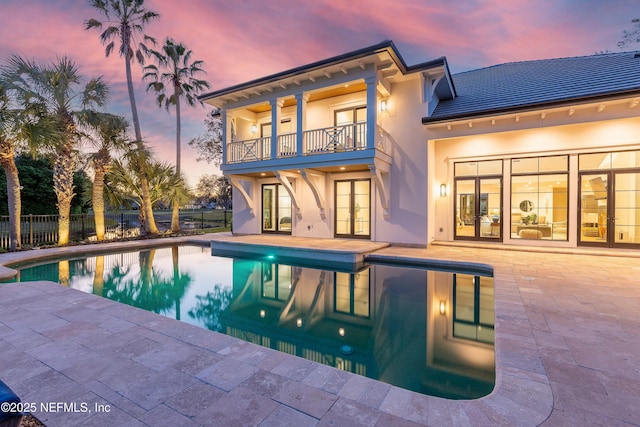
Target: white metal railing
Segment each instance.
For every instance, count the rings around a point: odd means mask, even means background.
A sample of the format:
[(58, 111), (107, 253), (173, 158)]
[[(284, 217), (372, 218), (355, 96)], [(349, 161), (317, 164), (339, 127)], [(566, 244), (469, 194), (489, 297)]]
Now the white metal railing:
[(278, 135), (278, 157), (292, 157), (296, 155), (297, 151), (296, 143), (297, 139), (296, 137), (297, 133), (288, 133), (286, 134)]
[(304, 154), (308, 155), (315, 154), (321, 154), (333, 152), (351, 151), (365, 149), (367, 143), (366, 122), (360, 122), (358, 123), (306, 131), (304, 133)]
[(227, 146), (227, 163), (231, 163), (246, 162), (265, 159), (269, 159), (271, 155), (271, 137), (263, 137), (254, 139), (248, 140), (230, 142)]
[[(361, 150), (367, 148), (367, 122), (358, 122), (358, 123), (311, 130), (303, 131), (303, 152), (299, 153), (297, 149), (297, 133), (295, 132), (278, 135), (277, 148), (277, 158), (293, 157), (303, 155), (312, 155)], [(238, 163), (269, 159), (271, 158), (271, 136), (227, 143), (226, 163)], [(376, 126), (374, 145), (375, 149), (391, 155), (391, 145), (388, 133), (379, 126)]]

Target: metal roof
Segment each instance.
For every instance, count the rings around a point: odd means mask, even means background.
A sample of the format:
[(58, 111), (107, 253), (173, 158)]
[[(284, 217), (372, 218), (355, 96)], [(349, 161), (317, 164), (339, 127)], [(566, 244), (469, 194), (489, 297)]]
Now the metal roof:
[(507, 63), (461, 73), (451, 76), (456, 88), (457, 98), (440, 102), (430, 117), (423, 117), (424, 124), (530, 109), (549, 107), (578, 102), (586, 102), (614, 96), (640, 96), (640, 53), (634, 52), (608, 54)]

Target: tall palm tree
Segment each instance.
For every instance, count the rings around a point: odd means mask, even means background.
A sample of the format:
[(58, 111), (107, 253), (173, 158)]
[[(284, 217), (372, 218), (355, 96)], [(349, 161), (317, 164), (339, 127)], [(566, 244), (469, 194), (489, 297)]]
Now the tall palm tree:
[[(101, 44), (106, 45), (105, 53), (108, 58), (118, 41), (118, 49), (120, 56), (124, 56), (127, 85), (132, 114), (137, 150), (144, 150), (143, 142), (136, 104), (131, 71), (131, 63), (135, 58), (140, 65), (144, 65), (145, 55), (149, 52), (145, 42), (155, 44), (155, 40), (144, 33), (144, 26), (159, 17), (159, 13), (144, 8), (144, 0), (89, 0), (90, 5), (100, 11), (107, 18), (104, 22), (93, 18), (85, 21), (85, 29), (95, 29), (102, 30), (104, 23), (107, 28), (100, 33)], [(150, 201), (148, 173), (144, 162), (138, 170), (143, 197), (143, 207), (147, 220), (145, 229), (148, 233), (157, 234), (158, 232), (153, 215), (152, 205)]]
[(35, 104), (45, 116), (50, 116), (52, 132), (58, 135), (53, 141), (55, 145), (54, 176), (54, 191), (56, 195), (59, 214), (58, 231), (58, 244), (63, 245), (69, 242), (71, 200), (74, 196), (73, 176), (76, 165), (77, 146), (80, 136), (77, 127), (80, 118), (84, 116), (88, 110), (105, 105), (108, 97), (108, 87), (101, 77), (93, 77), (82, 87), (82, 77), (74, 61), (66, 56), (61, 57), (51, 64), (42, 66), (15, 55), (10, 58), (11, 67), (15, 72), (12, 76), (11, 90), (15, 92), (24, 109), (28, 110)]
[(3, 169), (7, 178), (7, 185), (10, 241), (9, 250), (15, 251), (21, 248), (21, 231), (20, 227), (21, 203), (20, 182), (15, 159), (17, 152), (26, 150), (35, 155), (37, 150), (52, 143), (60, 137), (55, 127), (55, 120), (51, 115), (47, 114), (45, 106), (34, 101), (22, 105), (17, 98), (23, 92), (19, 90), (25, 82), (21, 81), (20, 63), (16, 62), (15, 57), (10, 57), (0, 71), (0, 165)]
[[(183, 43), (177, 43), (170, 38), (166, 38), (161, 50), (150, 50), (150, 55), (156, 59), (157, 65), (149, 65), (144, 68), (143, 80), (149, 81), (146, 91), (153, 91), (157, 96), (157, 102), (160, 107), (165, 107), (168, 111), (171, 106), (175, 106), (176, 114), (176, 174), (181, 174), (181, 98), (190, 106), (195, 106), (198, 101), (197, 95), (202, 91), (210, 87), (207, 81), (195, 77), (206, 72), (202, 68), (204, 62), (200, 60), (191, 61), (192, 52)], [(172, 214), (171, 231), (179, 231), (179, 205), (176, 200), (172, 200)]]
[(89, 140), (96, 146), (97, 150), (89, 155), (89, 159), (95, 172), (92, 190), (92, 201), (97, 241), (103, 241), (105, 236), (105, 226), (104, 213), (105, 209), (104, 186), (104, 182), (105, 176), (112, 166), (113, 160), (113, 153), (122, 151), (128, 146), (129, 142), (126, 138), (126, 131), (128, 127), (127, 121), (122, 117), (106, 113), (101, 113), (91, 112), (84, 118), (91, 129), (89, 136)]

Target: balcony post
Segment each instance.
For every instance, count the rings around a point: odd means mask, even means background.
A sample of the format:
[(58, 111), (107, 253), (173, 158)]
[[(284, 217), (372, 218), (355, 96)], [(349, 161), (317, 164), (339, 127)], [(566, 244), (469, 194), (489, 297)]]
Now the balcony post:
[(366, 87), (367, 122), (366, 127), (367, 138), (366, 145), (367, 149), (375, 148), (375, 140), (377, 117), (377, 76), (372, 76), (365, 79)]
[(306, 129), (306, 108), (309, 97), (309, 95), (304, 93), (295, 94), (296, 104), (296, 156), (302, 156), (304, 153), (304, 132)]
[(220, 109), (221, 125), (222, 131), (221, 142), (222, 148), (221, 146), (222, 152), (222, 164), (227, 164), (227, 145), (228, 143), (227, 138), (229, 134), (227, 127), (227, 111), (224, 107)]
[(275, 160), (278, 156), (278, 136), (280, 132), (281, 113), (281, 109), (284, 104), (283, 100), (276, 99), (270, 101), (272, 112), (272, 118), (271, 122), (272, 126), (271, 145), (271, 154), (270, 158)]

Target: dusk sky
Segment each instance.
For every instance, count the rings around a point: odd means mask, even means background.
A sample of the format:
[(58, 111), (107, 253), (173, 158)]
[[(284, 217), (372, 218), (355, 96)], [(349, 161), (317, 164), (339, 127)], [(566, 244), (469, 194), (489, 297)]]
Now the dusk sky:
[[(193, 58), (205, 60), (206, 78), (214, 90), (375, 44), (387, 39), (392, 39), (409, 65), (446, 55), (452, 73), (513, 61), (587, 55), (604, 51), (619, 52), (617, 45), (623, 30), (631, 28), (631, 18), (640, 17), (640, 2), (636, 0), (365, 0), (288, 0), (146, 0), (147, 8), (159, 12), (161, 18), (148, 26), (146, 32), (161, 42), (168, 35), (193, 50)], [(75, 59), (82, 73), (87, 77), (102, 75), (111, 87), (111, 100), (107, 110), (131, 118), (122, 58), (114, 53), (107, 59), (97, 31), (84, 30), (83, 22), (90, 18), (105, 19), (84, 0), (0, 0), (2, 23), (0, 30), (0, 63), (13, 53), (41, 62), (51, 62), (58, 56), (67, 55)], [(139, 67), (134, 66), (134, 80), (143, 136), (162, 160), (175, 162), (175, 116), (158, 107), (153, 96), (145, 92)], [(186, 142), (205, 131), (203, 121), (209, 106), (183, 109), (182, 169), (192, 186), (203, 173), (219, 173), (218, 169), (203, 162), (196, 162), (196, 153)], [(625, 50), (640, 50), (639, 44)]]

